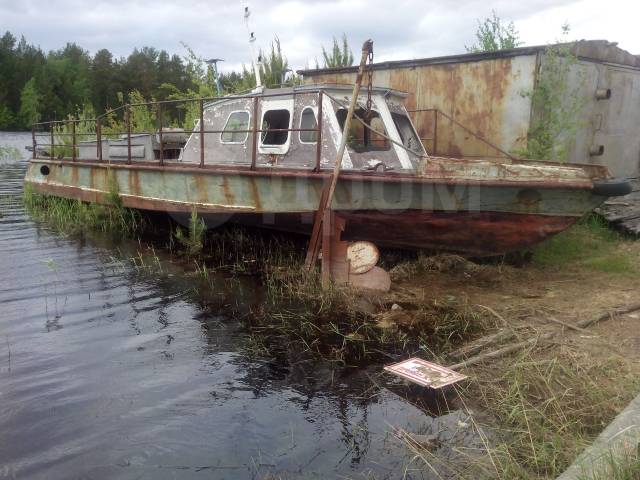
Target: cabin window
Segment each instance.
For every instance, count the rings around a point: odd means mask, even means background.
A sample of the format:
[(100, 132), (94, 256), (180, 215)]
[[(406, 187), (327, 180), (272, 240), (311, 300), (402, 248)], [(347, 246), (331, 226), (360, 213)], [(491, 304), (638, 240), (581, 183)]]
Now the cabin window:
[(290, 121), (291, 115), (289, 110), (283, 109), (269, 110), (264, 113), (263, 117), (261, 130), (263, 130), (261, 140), (262, 145), (267, 146), (275, 146), (284, 145), (287, 143), (289, 135)]
[[(300, 129), (317, 129), (317, 122), (316, 117), (314, 111), (311, 107), (305, 107), (302, 112), (300, 119)], [(302, 143), (317, 143), (317, 131), (299, 131), (299, 141)]]
[[(388, 136), (385, 126), (378, 112), (372, 110), (368, 124), (371, 128), (367, 128), (358, 120), (354, 117), (351, 123), (347, 144), (355, 152), (360, 153), (370, 151), (386, 151), (390, 149), (390, 143), (384, 136)], [(347, 109), (341, 108), (335, 113), (342, 131), (347, 115)], [(365, 111), (362, 107), (355, 110), (355, 114), (365, 121)], [(374, 130), (380, 133), (376, 133), (372, 130)]]
[(404, 115), (391, 112), (392, 118), (402, 141), (403, 145), (409, 149), (417, 152), (421, 152), (423, 148), (410, 120)]
[(248, 111), (234, 111), (229, 116), (222, 133), (221, 134), (221, 143), (242, 144), (247, 140), (250, 115)]

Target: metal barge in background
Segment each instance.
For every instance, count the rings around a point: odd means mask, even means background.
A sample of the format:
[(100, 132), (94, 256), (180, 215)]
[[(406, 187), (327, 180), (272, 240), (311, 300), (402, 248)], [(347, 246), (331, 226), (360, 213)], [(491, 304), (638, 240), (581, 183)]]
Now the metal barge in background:
[[(528, 133), (542, 113), (541, 106), (532, 101), (532, 95), (522, 95), (534, 91), (535, 85), (544, 80), (544, 66), (550, 59), (549, 50), (568, 52), (575, 56), (575, 61), (567, 61), (564, 85), (558, 86), (571, 98), (579, 98), (581, 107), (575, 133), (566, 144), (568, 163), (605, 165), (614, 176), (640, 177), (640, 137), (637, 132), (640, 121), (640, 57), (621, 49), (616, 43), (603, 40), (582, 40), (560, 45), (529, 46), (495, 51), (373, 63), (373, 84), (410, 92), (405, 104), (429, 153), (436, 155), (462, 157), (483, 157), (500, 155), (494, 147), (461, 128), (459, 124), (465, 125), (503, 151), (523, 151), (527, 148)], [(352, 83), (356, 75), (356, 67), (298, 70), (306, 83)]]

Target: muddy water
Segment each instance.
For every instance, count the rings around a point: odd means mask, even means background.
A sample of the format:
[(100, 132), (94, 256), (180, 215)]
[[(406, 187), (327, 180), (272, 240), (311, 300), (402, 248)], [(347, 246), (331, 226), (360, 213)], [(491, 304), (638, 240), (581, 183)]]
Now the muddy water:
[[(346, 370), (317, 360), (288, 361), (286, 357), (275, 360), (255, 354), (256, 339), (239, 316), (261, 300), (260, 290), (253, 278), (220, 278), (212, 292), (199, 290), (194, 280), (164, 257), (155, 260), (162, 267), (153, 273), (135, 267), (127, 260), (140, 246), (96, 236), (82, 239), (60, 235), (43, 223), (35, 223), (26, 213), (20, 201), (26, 158), (0, 160), (0, 454), (0, 478), (66, 479), (71, 478), (203, 478), (226, 479), (267, 478), (270, 474), (288, 478), (402, 478), (408, 464), (407, 478), (432, 478), (390, 432), (394, 426), (422, 434), (437, 434), (442, 442), (437, 454), (445, 457), (452, 447), (464, 416), (457, 411), (436, 418), (413, 404), (422, 394), (418, 392), (410, 402), (400, 394), (394, 380), (380, 375), (381, 365)], [(0, 133), (0, 145), (28, 145), (29, 135)], [(239, 308), (224, 310), (229, 303)]]

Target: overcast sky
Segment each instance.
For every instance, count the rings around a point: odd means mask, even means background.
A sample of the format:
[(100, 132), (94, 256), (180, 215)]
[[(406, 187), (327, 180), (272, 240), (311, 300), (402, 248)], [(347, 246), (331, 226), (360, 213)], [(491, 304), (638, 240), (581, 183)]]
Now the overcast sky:
[(571, 26), (570, 39), (606, 39), (635, 54), (640, 54), (640, 37), (638, 33), (640, 0), (533, 0), (523, 1), (501, 0), (458, 0), (454, 1), (396, 0), (295, 1), (187, 0), (90, 0), (0, 0), (0, 31), (8, 30), (47, 50), (60, 48), (67, 42), (75, 42), (92, 53), (106, 47), (117, 56), (127, 56), (134, 47), (151, 46), (183, 55), (182, 40), (204, 57), (220, 57), (226, 60), (221, 69), (226, 70), (251, 62), (242, 11), (246, 2), (251, 11), (250, 25), (257, 38), (257, 46), (267, 49), (273, 36), (278, 36), (292, 68), (300, 68), (314, 64), (314, 58), (322, 59), (320, 45), (330, 45), (333, 37), (346, 33), (355, 53), (366, 38), (373, 38), (376, 61), (430, 57), (465, 52), (465, 46), (473, 43), (478, 18), (489, 17), (493, 8), (502, 19), (513, 21), (525, 45), (545, 44), (561, 38), (561, 25), (567, 21)]

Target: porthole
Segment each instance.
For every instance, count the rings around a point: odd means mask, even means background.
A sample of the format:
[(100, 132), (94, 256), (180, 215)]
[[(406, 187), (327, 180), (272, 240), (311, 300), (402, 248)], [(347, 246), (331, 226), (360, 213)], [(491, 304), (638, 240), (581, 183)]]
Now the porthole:
[(46, 165), (42, 165), (40, 168), (40, 173), (44, 176), (45, 176), (49, 175), (50, 171), (49, 167)]

